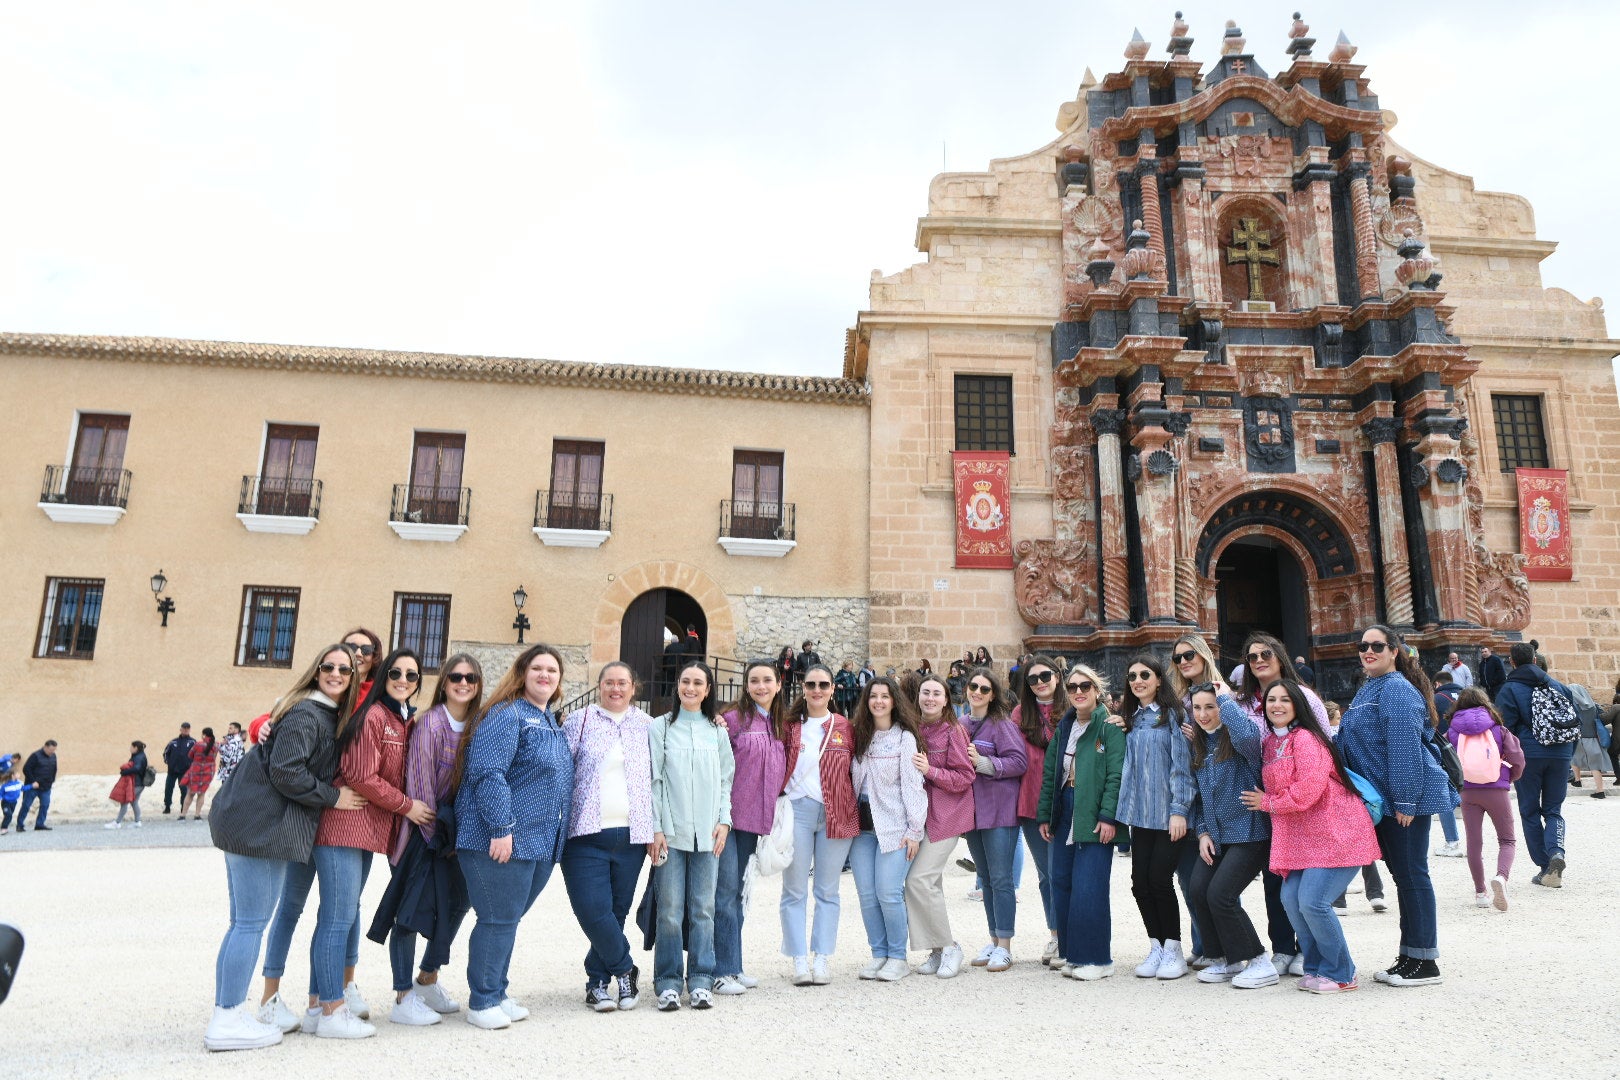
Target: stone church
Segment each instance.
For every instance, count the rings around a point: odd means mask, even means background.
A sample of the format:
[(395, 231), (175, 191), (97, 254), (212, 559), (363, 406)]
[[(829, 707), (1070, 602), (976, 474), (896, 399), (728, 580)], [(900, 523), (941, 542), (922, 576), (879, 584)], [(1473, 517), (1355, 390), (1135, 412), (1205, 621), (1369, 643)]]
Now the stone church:
[[(1538, 239), (1526, 201), (1485, 191), (1403, 149), (1348, 39), (1322, 51), (1299, 20), (1277, 45), (1288, 66), (1270, 76), (1238, 27), (1228, 24), (1212, 66), (1192, 58), (1190, 28), (1178, 17), (1162, 59), (1137, 35), (1119, 72), (1087, 80), (1058, 114), (1059, 138), (1034, 153), (935, 178), (917, 240), (928, 261), (872, 283), (870, 306), (849, 336), (845, 375), (872, 382), (871, 627), (874, 653), (893, 663), (952, 656), (986, 640), (1085, 659), (1117, 673), (1130, 655), (1197, 629), (1233, 664), (1247, 632), (1263, 628), (1312, 661), (1329, 695), (1352, 692), (1359, 627), (1378, 620), (1406, 629), (1432, 672), (1449, 653), (1536, 635), (1564, 677), (1609, 686), (1620, 641), (1614, 617), (1617, 494), (1599, 447), (1620, 425), (1602, 304), (1541, 287), (1538, 263), (1556, 246)], [(1009, 450), (1014, 568), (953, 570), (951, 451)], [(1514, 467), (1568, 468), (1574, 580), (1530, 582), (1523, 567)]]

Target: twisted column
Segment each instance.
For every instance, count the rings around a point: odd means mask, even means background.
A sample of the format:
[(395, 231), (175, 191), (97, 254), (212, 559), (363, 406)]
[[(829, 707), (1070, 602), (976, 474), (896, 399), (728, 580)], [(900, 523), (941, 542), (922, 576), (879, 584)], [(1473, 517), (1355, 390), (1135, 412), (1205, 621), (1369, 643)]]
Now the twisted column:
[(1397, 455), (1394, 443), (1401, 426), (1400, 420), (1389, 417), (1376, 417), (1362, 425), (1362, 429), (1373, 446), (1377, 495), (1377, 511), (1383, 557), (1386, 622), (1394, 626), (1412, 626), (1414, 619), (1411, 579)]
[(1364, 299), (1378, 299), (1382, 295), (1379, 286), (1376, 246), (1372, 217), (1369, 170), (1365, 163), (1353, 167), (1350, 186), (1359, 295)]
[(1119, 435), (1125, 416), (1124, 411), (1116, 408), (1095, 408), (1091, 415), (1091, 425), (1097, 436), (1097, 454), (1101, 511), (1099, 539), (1102, 556), (1102, 618), (1105, 624), (1128, 624), (1130, 620), (1130, 595), (1128, 566), (1126, 553), (1121, 454)]

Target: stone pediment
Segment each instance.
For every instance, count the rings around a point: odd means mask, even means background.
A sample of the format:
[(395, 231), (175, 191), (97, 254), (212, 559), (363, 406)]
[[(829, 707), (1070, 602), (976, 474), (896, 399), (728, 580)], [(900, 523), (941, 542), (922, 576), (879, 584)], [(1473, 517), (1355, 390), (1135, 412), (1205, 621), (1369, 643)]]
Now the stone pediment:
[(1137, 138), (1144, 129), (1151, 129), (1157, 137), (1173, 135), (1182, 124), (1203, 122), (1213, 116), (1222, 105), (1236, 99), (1251, 99), (1282, 122), (1295, 128), (1309, 119), (1321, 123), (1329, 138), (1335, 140), (1352, 133), (1370, 136), (1383, 131), (1383, 120), (1381, 112), (1336, 105), (1297, 86), (1284, 90), (1269, 80), (1254, 76), (1234, 76), (1180, 102), (1154, 106), (1133, 106), (1122, 115), (1107, 120), (1097, 129), (1103, 138), (1126, 140)]

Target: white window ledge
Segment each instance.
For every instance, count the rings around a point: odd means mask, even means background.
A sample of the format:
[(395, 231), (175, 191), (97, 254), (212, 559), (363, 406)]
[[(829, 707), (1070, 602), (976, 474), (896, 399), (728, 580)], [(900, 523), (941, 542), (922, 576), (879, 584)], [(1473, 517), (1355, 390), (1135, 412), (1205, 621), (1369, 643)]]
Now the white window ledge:
[(389, 521), (389, 525), (402, 539), (411, 540), (447, 542), (455, 542), (466, 532), (468, 527), (464, 525), (454, 525), (432, 524), (404, 521)]
[(582, 530), (535, 527), (532, 531), (545, 546), (588, 548), (600, 548), (611, 535), (610, 530)]
[(48, 502), (39, 502), (38, 506), (53, 522), (110, 525), (116, 524), (126, 513), (125, 508), (114, 506), (86, 505)]
[(290, 535), (306, 535), (312, 531), (319, 520), (314, 517), (299, 517), (291, 516), (237, 513), (237, 518), (249, 532)]
[(719, 537), (718, 542), (729, 555), (780, 558), (784, 556), (796, 547), (796, 540), (778, 540)]

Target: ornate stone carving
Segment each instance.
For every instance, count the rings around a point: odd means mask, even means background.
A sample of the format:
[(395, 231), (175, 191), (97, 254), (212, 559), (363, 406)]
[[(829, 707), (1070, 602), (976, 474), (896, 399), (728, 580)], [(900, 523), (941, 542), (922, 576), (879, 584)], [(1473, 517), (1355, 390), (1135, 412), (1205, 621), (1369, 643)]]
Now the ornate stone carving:
[(1256, 398), (1282, 398), (1290, 395), (1289, 380), (1282, 373), (1260, 369), (1252, 369), (1240, 373), (1240, 384), (1241, 392), (1245, 397)]
[(1151, 451), (1147, 457), (1146, 466), (1149, 473), (1154, 476), (1166, 476), (1175, 473), (1180, 466), (1171, 453), (1162, 449)]
[(1117, 202), (1093, 195), (1081, 198), (1070, 218), (1075, 234), (1086, 239), (1081, 248), (1089, 253), (1096, 241), (1101, 240), (1109, 253), (1122, 251), (1124, 246), (1125, 228), (1124, 215)]
[(1424, 234), (1425, 224), (1416, 210), (1409, 206), (1397, 204), (1390, 206), (1381, 212), (1376, 223), (1376, 233), (1381, 242), (1391, 248), (1399, 248), (1407, 231), (1419, 236)]
[(1051, 451), (1054, 485), (1054, 495), (1061, 500), (1083, 499), (1089, 494), (1089, 453), (1085, 447), (1071, 445), (1058, 445)]
[(1436, 289), (1439, 281), (1439, 260), (1429, 252), (1410, 226), (1403, 229), (1403, 237), (1397, 252), (1404, 258), (1395, 271), (1396, 279), (1409, 289), (1423, 291)]
[(1294, 453), (1294, 437), (1291, 406), (1281, 396), (1252, 397), (1245, 403), (1244, 416), (1245, 439), (1251, 468), (1261, 471), (1278, 471), (1292, 462)]
[(1229, 135), (1220, 137), (1218, 141), (1218, 153), (1233, 163), (1232, 174), (1239, 177), (1255, 176), (1260, 173), (1263, 162), (1272, 156), (1272, 139), (1267, 135)]
[(1411, 486), (1419, 489), (1427, 485), (1429, 478), (1429, 468), (1421, 462), (1414, 462), (1409, 470), (1408, 479)]
[(1518, 631), (1528, 627), (1531, 611), (1528, 580), (1522, 571), (1525, 558), (1522, 554), (1481, 552), (1485, 557), (1478, 565), (1480, 599), (1487, 626), (1504, 631)]
[(1440, 461), (1436, 467), (1436, 474), (1441, 481), (1447, 483), (1457, 483), (1465, 479), (1467, 475), (1467, 471), (1464, 465), (1455, 459), (1448, 459)]
[(1133, 452), (1126, 457), (1125, 468), (1127, 477), (1134, 483), (1140, 479), (1143, 468), (1140, 455)]
[(1191, 424), (1191, 414), (1187, 412), (1173, 412), (1166, 416), (1163, 421), (1164, 428), (1175, 436), (1185, 435)]
[(1126, 412), (1122, 409), (1096, 409), (1090, 415), (1090, 421), (1093, 428), (1099, 435), (1119, 435), (1124, 427)]
[(1020, 614), (1030, 625), (1071, 625), (1085, 623), (1095, 618), (1097, 594), (1095, 565), (1091, 544), (1082, 540), (1041, 540), (1022, 540), (1015, 545), (1015, 597)]
[(1389, 417), (1374, 417), (1362, 425), (1362, 430), (1370, 442), (1375, 446), (1381, 443), (1393, 443), (1399, 435), (1403, 423), (1399, 418)]

